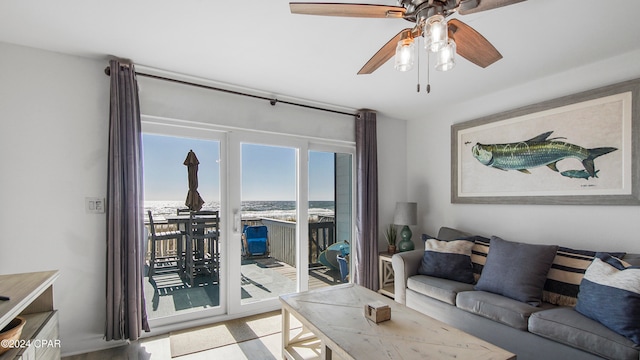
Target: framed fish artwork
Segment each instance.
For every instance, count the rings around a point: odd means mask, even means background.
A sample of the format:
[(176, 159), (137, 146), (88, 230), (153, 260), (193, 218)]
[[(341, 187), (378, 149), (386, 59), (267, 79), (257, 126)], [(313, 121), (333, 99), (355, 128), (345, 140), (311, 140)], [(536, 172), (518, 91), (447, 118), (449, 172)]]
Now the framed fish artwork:
[(550, 204), (591, 205), (640, 205), (640, 139), (640, 78), (462, 123), (452, 125), (452, 153), (451, 203)]

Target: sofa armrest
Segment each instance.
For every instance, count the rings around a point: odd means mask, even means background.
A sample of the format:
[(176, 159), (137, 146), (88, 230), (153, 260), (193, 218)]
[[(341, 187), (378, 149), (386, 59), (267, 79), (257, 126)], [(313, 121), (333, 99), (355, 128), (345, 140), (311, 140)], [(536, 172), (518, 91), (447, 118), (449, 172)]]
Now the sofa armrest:
[(394, 254), (392, 258), (392, 265), (394, 273), (394, 295), (395, 301), (405, 305), (406, 302), (406, 291), (407, 279), (411, 276), (416, 275), (423, 257), (424, 251), (420, 249)]

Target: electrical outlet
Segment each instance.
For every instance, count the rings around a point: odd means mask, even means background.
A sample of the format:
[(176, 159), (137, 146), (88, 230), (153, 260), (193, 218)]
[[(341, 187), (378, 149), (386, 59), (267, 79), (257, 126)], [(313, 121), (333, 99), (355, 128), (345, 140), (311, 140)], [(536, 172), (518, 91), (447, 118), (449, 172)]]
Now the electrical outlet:
[(91, 197), (87, 197), (85, 198), (86, 212), (89, 213), (94, 213), (98, 214), (106, 212), (105, 211), (105, 202), (104, 198)]

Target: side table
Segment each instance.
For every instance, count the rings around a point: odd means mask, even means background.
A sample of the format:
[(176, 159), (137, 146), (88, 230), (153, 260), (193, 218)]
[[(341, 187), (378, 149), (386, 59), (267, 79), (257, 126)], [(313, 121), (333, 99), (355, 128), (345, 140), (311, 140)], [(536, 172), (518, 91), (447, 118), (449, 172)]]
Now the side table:
[(394, 298), (394, 274), (391, 259), (393, 255), (387, 252), (379, 252), (379, 288), (378, 293), (385, 295), (389, 297)]

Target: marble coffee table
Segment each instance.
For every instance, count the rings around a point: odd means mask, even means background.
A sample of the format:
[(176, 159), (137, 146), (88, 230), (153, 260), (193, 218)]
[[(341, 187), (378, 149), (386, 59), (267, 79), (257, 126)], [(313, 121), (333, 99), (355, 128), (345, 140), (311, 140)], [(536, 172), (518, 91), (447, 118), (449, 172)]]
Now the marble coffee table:
[[(283, 318), (282, 322), (283, 352), (283, 359), (330, 359), (334, 356), (341, 359), (469, 359), (480, 360), (487, 359), (504, 360), (517, 358), (514, 354), (409, 308), (366, 288), (352, 284), (345, 284), (299, 293), (289, 294), (280, 296)], [(364, 304), (381, 301), (391, 306), (391, 319), (377, 324), (364, 316)], [(291, 315), (304, 325), (300, 328), (291, 329)]]

